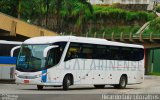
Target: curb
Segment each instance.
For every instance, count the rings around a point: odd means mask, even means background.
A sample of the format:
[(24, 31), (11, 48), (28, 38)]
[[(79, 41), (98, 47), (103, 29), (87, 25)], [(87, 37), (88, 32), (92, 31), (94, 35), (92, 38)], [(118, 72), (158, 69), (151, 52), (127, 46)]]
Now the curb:
[(144, 78), (145, 79), (153, 79), (160, 78), (160, 76), (149, 75), (145, 75)]

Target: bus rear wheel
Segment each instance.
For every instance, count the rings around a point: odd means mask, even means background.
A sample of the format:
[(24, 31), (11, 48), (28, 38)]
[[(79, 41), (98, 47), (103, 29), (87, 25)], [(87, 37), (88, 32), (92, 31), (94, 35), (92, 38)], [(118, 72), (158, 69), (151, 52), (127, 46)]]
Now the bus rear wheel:
[(124, 76), (121, 76), (120, 80), (118, 85), (114, 85), (114, 88), (121, 89), (122, 89), (126, 88), (127, 82), (127, 77), (123, 75)]
[(37, 85), (37, 89), (39, 90), (43, 90), (43, 86), (41, 85)]
[(71, 79), (69, 75), (65, 76), (65, 77), (63, 81), (63, 90), (68, 90), (70, 85), (71, 85)]
[(104, 85), (94, 85), (95, 88), (100, 89), (104, 88), (106, 86)]

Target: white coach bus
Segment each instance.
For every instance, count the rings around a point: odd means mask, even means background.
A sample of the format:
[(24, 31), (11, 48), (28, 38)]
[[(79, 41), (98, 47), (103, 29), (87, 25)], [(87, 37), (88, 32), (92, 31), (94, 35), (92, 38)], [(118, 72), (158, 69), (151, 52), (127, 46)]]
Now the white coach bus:
[(63, 90), (68, 90), (70, 85), (93, 85), (97, 88), (104, 88), (105, 85), (111, 85), (117, 88), (123, 89), (127, 86), (125, 85), (142, 83), (144, 78), (144, 47), (140, 45), (128, 44), (108, 41), (104, 39), (88, 38), (83, 37), (67, 36), (49, 36), (47, 37), (37, 37), (26, 40), (22, 45), (17, 61), (16, 68), (15, 76), (17, 84), (23, 84), (36, 85), (39, 90), (43, 89), (44, 86), (63, 86)]
[(14, 70), (16, 65), (16, 61), (19, 51), (19, 49), (18, 49), (14, 51), (14, 56), (13, 54), (11, 58), (10, 54), (11, 50), (13, 47), (20, 46), (22, 43), (23, 42), (13, 41), (0, 40), (0, 80), (14, 80)]

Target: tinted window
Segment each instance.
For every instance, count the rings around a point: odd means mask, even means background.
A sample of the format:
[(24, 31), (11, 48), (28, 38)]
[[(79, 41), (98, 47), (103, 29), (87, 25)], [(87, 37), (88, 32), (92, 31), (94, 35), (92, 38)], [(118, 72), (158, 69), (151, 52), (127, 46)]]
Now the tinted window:
[(59, 47), (59, 54), (62, 55), (62, 54), (67, 43), (68, 42), (57, 42), (52, 45), (58, 45)]
[(60, 48), (58, 47), (56, 48), (54, 48), (50, 50), (48, 56), (47, 62), (46, 66), (47, 64), (47, 68), (51, 67), (57, 64), (58, 64), (58, 63), (60, 60), (61, 55), (60, 54)]
[(132, 50), (132, 59), (130, 60), (137, 61), (142, 60), (144, 57), (144, 50), (140, 48), (135, 48), (133, 49)]
[(65, 59), (65, 61), (76, 58), (81, 58), (80, 51), (81, 53), (81, 45), (77, 43), (71, 43), (67, 52)]
[(94, 48), (92, 44), (82, 44), (82, 52), (81, 53), (82, 57), (81, 58), (89, 59), (93, 59), (93, 57), (94, 51), (93, 53)]
[(111, 49), (108, 51), (110, 51), (110, 55), (109, 60), (118, 60), (122, 59), (122, 57), (120, 51), (120, 47), (112, 46), (111, 46), (107, 49)]
[(106, 46), (101, 45), (97, 45), (95, 49), (93, 50), (95, 50), (93, 56), (94, 54), (94, 59), (106, 59), (106, 55), (107, 57), (106, 52)]
[(123, 60), (130, 60), (132, 56), (131, 55), (131, 51), (132, 49), (131, 48), (123, 47), (121, 48), (121, 52), (123, 56)]
[(107, 53), (109, 56), (108, 55), (107, 59), (112, 60), (119, 60), (134, 61), (138, 61), (143, 59), (144, 57), (144, 50), (141, 48), (135, 48), (127, 47), (113, 46), (109, 46), (111, 47), (107, 49)]
[(58, 47), (57, 48), (53, 48), (49, 51), (47, 60), (46, 64), (47, 68), (49, 68), (59, 63), (60, 60), (63, 52), (66, 45), (66, 42), (58, 42), (53, 44), (54, 45), (58, 45)]
[(76, 43), (70, 43), (70, 45), (65, 58), (65, 61), (77, 58), (89, 59), (93, 59), (93, 55), (94, 47), (92, 44)]
[(144, 52), (142, 48), (123, 47), (119, 46), (109, 46), (92, 44), (76, 43), (71, 43), (68, 51), (66, 55), (65, 61), (72, 59), (78, 58), (89, 59), (94, 59), (111, 60), (118, 60), (133, 61), (137, 61), (142, 60), (144, 56)]
[[(0, 56), (10, 56), (11, 49), (16, 46), (18, 45), (10, 44), (0, 44)], [(20, 50), (16, 50), (16, 54), (13, 55), (16, 56), (17, 56), (19, 51)]]

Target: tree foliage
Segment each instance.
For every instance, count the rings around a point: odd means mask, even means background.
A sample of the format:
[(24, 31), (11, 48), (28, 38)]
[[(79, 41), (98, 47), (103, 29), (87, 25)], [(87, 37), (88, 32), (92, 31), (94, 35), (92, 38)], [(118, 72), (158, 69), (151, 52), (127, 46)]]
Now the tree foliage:
[(2, 12), (10, 15), (15, 17), (19, 17), (20, 19), (25, 20), (25, 21), (30, 20), (31, 23), (34, 24), (50, 29), (59, 33), (64, 32), (69, 32), (67, 33), (73, 32), (78, 34), (76, 35), (81, 35), (81, 34), (89, 31), (90, 32), (95, 32), (91, 30), (99, 31), (109, 29), (111, 24), (111, 27), (121, 25), (119, 26), (126, 25), (134, 25), (134, 23), (139, 26), (141, 26), (141, 23), (151, 20), (155, 18), (155, 16), (153, 13), (149, 13), (145, 11), (130, 11), (112, 6), (100, 6), (96, 5), (92, 6), (89, 2), (86, 2), (89, 0), (0, 0), (0, 12)]
[(145, 30), (143, 34), (148, 34), (152, 33), (155, 34), (159, 34), (160, 32), (160, 18), (159, 17), (151, 21), (149, 27)]
[(62, 23), (64, 23), (64, 21), (68, 21), (71, 17), (74, 17), (75, 23), (74, 23), (77, 29), (78, 33), (82, 33), (83, 31), (83, 24), (89, 20), (86, 19), (88, 19), (92, 16), (93, 12), (93, 9), (90, 3), (87, 2), (87, 0), (21, 0), (21, 4), (19, 1), (19, 8), (18, 6), (21, 15), (21, 19), (28, 20), (26, 19), (30, 19), (33, 24), (36, 20), (36, 24), (47, 27), (49, 26), (47, 24), (50, 19), (49, 16), (53, 16), (51, 17), (55, 19), (55, 27), (52, 29), (57, 32), (60, 33), (63, 27), (62, 28)]
[(18, 0), (0, 0), (0, 12), (2, 12), (12, 16), (17, 17), (18, 9), (17, 10), (18, 4)]
[(159, 13), (160, 13), (160, 5), (156, 7), (156, 11)]

